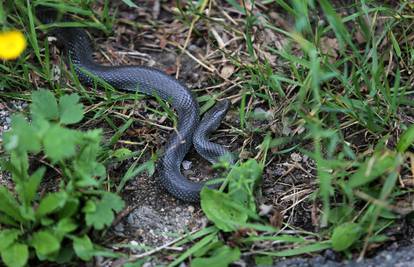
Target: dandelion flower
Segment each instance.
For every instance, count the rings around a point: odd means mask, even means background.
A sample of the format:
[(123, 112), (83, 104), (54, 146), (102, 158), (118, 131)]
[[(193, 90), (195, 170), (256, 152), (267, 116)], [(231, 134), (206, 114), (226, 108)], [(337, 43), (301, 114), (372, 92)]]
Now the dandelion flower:
[(21, 32), (16, 30), (14, 30), (10, 31), (0, 32), (0, 59), (7, 60), (12, 60), (17, 58), (23, 52), (26, 47), (26, 40), (24, 36)]

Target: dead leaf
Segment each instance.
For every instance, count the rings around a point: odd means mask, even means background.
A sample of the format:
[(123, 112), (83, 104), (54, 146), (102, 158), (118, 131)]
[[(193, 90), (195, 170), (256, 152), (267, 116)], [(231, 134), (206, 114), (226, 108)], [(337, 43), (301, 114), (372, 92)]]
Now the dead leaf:
[(275, 210), (272, 215), (269, 219), (270, 224), (274, 227), (277, 228), (281, 228), (283, 224), (283, 216), (281, 212), (277, 210)]
[(326, 55), (329, 56), (329, 60), (332, 64), (334, 61), (338, 56), (339, 45), (337, 40), (336, 38), (322, 37), (320, 41), (320, 44), (322, 52)]
[(366, 39), (365, 39), (364, 35), (363, 35), (361, 30), (358, 30), (355, 35), (355, 38), (358, 44), (362, 44), (366, 43)]
[(228, 65), (230, 64), (226, 65), (221, 69), (221, 76), (226, 79), (227, 79), (232, 76), (233, 72), (234, 74), (235, 67), (232, 65)]

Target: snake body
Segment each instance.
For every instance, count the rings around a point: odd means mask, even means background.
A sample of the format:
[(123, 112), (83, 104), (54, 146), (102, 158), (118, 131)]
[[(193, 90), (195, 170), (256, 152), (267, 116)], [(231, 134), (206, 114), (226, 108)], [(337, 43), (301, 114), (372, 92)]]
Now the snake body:
[[(119, 90), (143, 93), (152, 96), (156, 96), (170, 103), (176, 112), (178, 119), (177, 128), (171, 135), (165, 146), (165, 151), (158, 165), (160, 183), (168, 192), (177, 198), (189, 202), (195, 202), (199, 201), (200, 192), (205, 184), (204, 182), (193, 182), (184, 177), (180, 171), (181, 163), (193, 144), (200, 155), (212, 163), (217, 162), (218, 158), (225, 155), (232, 155), (226, 148), (208, 140), (208, 135), (217, 129), (226, 113), (229, 106), (228, 100), (219, 102), (208, 111), (200, 122), (199, 107), (193, 95), (187, 87), (172, 77), (159, 70), (142, 66), (106, 66), (96, 63), (92, 56), (93, 52), (91, 41), (86, 31), (80, 28), (54, 28), (53, 33), (64, 46), (65, 51), (81, 83), (87, 86), (93, 85), (97, 77)], [(44, 10), (38, 13), (38, 18), (44, 23), (52, 23), (56, 18), (56, 11)], [(231, 156), (229, 161), (233, 161)]]

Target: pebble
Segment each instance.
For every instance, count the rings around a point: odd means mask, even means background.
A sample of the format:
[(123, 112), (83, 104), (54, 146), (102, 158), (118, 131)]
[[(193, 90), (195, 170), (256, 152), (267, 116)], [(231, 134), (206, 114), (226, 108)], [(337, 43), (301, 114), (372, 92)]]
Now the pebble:
[(293, 161), (297, 162), (301, 162), (302, 160), (302, 156), (300, 154), (296, 153), (292, 153), (290, 156)]
[(313, 258), (304, 258), (298, 257), (279, 261), (273, 266), (278, 267), (308, 267), (312, 266), (329, 267), (369, 267), (373, 266), (378, 267), (414, 267), (414, 254), (412, 253), (414, 250), (414, 245), (410, 245), (412, 246), (394, 248), (391, 246), (383, 251), (379, 253), (373, 258), (367, 258), (358, 263), (356, 260), (348, 261), (338, 262), (330, 260), (329, 257), (324, 257), (320, 256)]
[(192, 162), (187, 160), (185, 160), (182, 162), (182, 166), (184, 170), (189, 170), (191, 168), (192, 164)]

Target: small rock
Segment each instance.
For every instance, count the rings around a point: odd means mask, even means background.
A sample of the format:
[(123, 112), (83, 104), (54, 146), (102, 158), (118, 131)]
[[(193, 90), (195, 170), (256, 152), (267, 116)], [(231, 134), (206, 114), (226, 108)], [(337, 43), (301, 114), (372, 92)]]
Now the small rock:
[(300, 154), (296, 153), (292, 153), (290, 156), (293, 161), (297, 162), (301, 162), (302, 160), (302, 156)]
[(259, 208), (260, 210), (259, 215), (262, 216), (266, 215), (270, 213), (272, 211), (273, 207), (274, 206), (270, 205), (261, 204)]
[(119, 223), (115, 225), (114, 229), (115, 231), (121, 233), (121, 235), (124, 231), (124, 225), (121, 223)]
[(182, 166), (184, 170), (189, 170), (191, 168), (192, 162), (190, 161), (185, 160), (182, 162)]
[(231, 77), (233, 74), (235, 70), (234, 66), (232, 65), (226, 65), (222, 68), (221, 72), (221, 76), (226, 79)]

